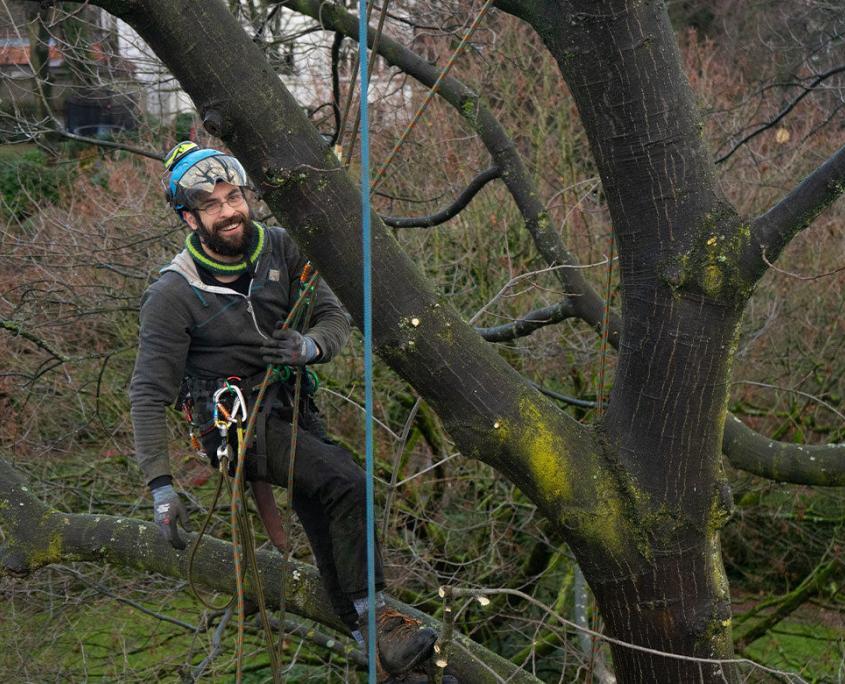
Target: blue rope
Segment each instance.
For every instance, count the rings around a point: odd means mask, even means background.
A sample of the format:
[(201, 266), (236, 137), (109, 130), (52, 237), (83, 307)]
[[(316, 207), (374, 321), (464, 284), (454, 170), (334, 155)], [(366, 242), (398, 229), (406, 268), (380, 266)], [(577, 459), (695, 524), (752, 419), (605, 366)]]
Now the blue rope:
[(373, 371), (372, 348), (372, 275), (370, 189), (368, 122), (367, 0), (359, 0), (359, 37), (361, 158), (360, 176), (363, 250), (363, 280), (365, 407), (366, 491), (368, 622), (368, 684), (376, 684), (376, 657), (375, 593), (375, 571), (374, 467), (373, 444)]

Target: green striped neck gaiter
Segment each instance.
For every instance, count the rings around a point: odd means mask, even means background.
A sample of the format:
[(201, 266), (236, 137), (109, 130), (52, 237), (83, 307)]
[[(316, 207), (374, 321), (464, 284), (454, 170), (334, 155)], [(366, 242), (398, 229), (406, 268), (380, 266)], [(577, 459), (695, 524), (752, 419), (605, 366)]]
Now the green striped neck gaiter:
[(215, 275), (240, 275), (244, 273), (255, 264), (264, 246), (265, 240), (265, 234), (263, 226), (256, 222), (252, 222), (255, 229), (251, 237), (250, 245), (246, 251), (246, 258), (234, 263), (218, 261), (206, 253), (196, 232), (192, 231), (186, 238), (185, 247), (197, 265)]

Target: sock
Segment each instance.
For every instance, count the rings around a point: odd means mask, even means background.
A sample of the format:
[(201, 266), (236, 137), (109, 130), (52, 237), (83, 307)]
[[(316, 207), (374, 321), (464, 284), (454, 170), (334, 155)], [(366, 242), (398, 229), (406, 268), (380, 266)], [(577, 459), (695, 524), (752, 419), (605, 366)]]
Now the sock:
[[(354, 607), (360, 618), (367, 616), (368, 606), (368, 597), (364, 597), (353, 600)], [(375, 596), (375, 606), (377, 610), (385, 605), (384, 595), (382, 591), (378, 591)]]

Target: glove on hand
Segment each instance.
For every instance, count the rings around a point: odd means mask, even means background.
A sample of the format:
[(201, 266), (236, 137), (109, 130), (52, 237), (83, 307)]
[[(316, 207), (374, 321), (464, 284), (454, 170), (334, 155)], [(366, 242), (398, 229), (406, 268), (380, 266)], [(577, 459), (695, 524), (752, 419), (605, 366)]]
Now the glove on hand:
[(190, 531), (188, 523), (188, 514), (182, 503), (180, 498), (172, 485), (165, 485), (152, 491), (154, 503), (154, 520), (159, 527), (163, 535), (171, 544), (174, 548), (182, 550), (186, 548), (186, 543), (179, 535), (177, 528), (177, 520), (186, 531)]
[(304, 336), (297, 331), (289, 328), (281, 329), (274, 330), (271, 340), (267, 340), (261, 348), (262, 357), (265, 363), (276, 365), (303, 366), (317, 358), (319, 350), (313, 339), (308, 336)]

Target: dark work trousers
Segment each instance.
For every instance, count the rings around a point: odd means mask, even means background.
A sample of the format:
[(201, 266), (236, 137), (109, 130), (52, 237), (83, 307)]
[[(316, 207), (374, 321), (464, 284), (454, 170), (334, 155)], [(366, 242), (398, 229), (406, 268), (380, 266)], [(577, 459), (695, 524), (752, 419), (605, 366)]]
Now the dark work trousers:
[[(300, 427), (297, 434), (292, 505), (307, 535), (323, 582), (336, 613), (350, 629), (357, 629), (357, 615), (352, 600), (367, 597), (366, 492), (366, 475), (346, 449), (322, 440)], [(266, 440), (267, 462), (267, 482), (286, 487), (288, 478), (291, 432), (291, 422), (273, 411), (267, 419)], [(384, 588), (383, 566), (378, 543), (375, 552), (375, 582), (377, 591)], [(250, 480), (250, 465), (247, 459), (246, 478)]]

